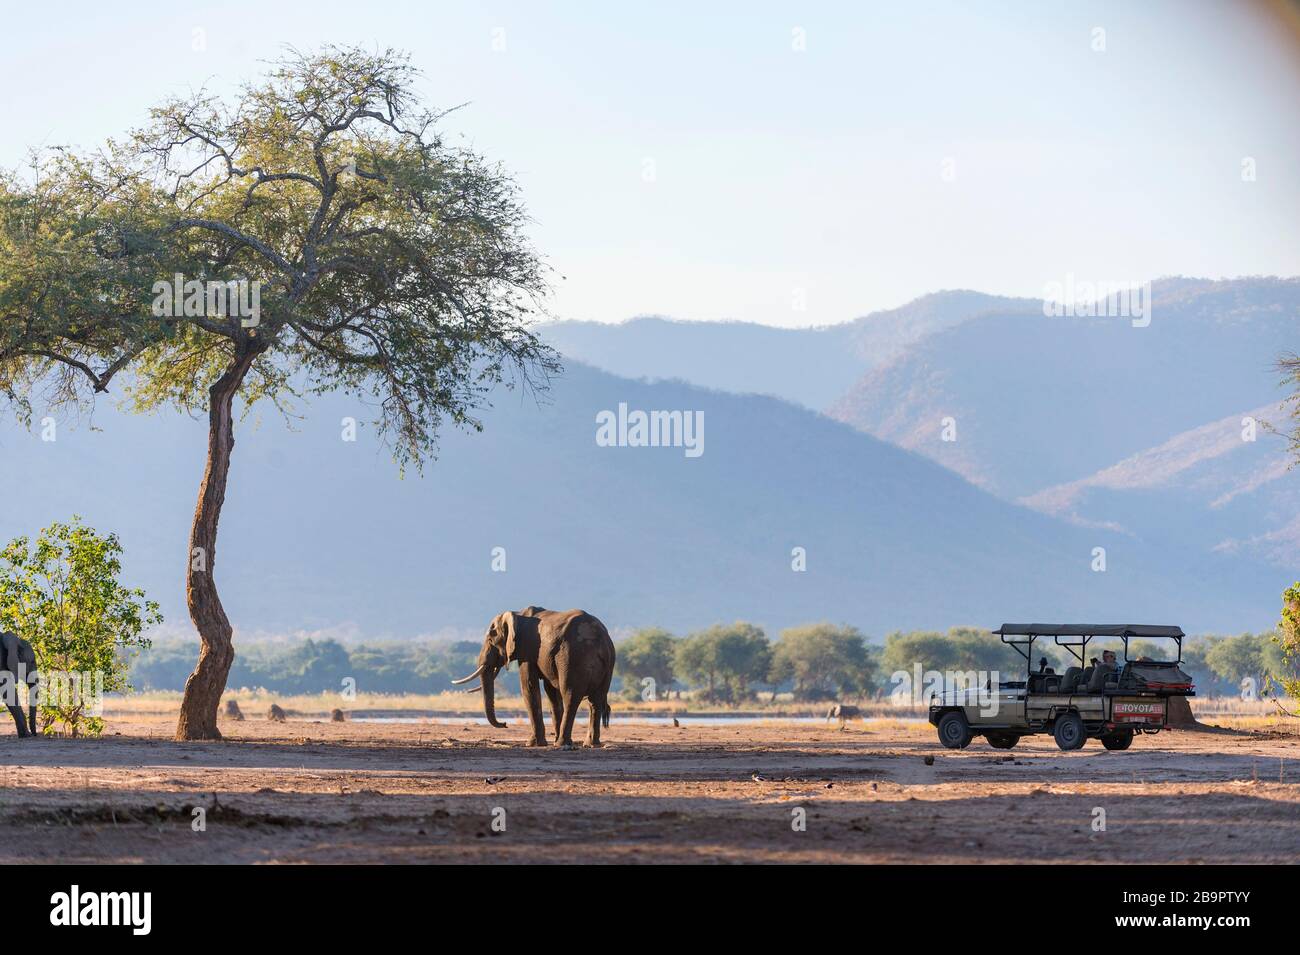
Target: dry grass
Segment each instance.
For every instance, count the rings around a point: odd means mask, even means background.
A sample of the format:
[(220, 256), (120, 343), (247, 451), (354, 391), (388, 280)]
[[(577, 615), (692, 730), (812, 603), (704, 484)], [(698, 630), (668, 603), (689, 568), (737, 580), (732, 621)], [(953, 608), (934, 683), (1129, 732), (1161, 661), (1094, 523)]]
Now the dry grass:
[[(224, 693), (223, 700), (235, 699), (246, 716), (263, 716), (273, 702), (297, 716), (328, 715), (335, 707), (346, 711), (409, 712), (432, 712), (437, 714), (474, 716), (482, 714), (482, 700), (478, 693), (445, 692), (434, 694), (393, 694), (359, 693), (348, 699), (340, 693), (285, 695), (258, 689), (241, 688)], [(747, 715), (764, 718), (824, 716), (831, 703), (802, 703), (779, 697), (776, 701), (757, 699), (735, 706), (712, 704), (686, 698), (651, 701), (629, 701), (619, 698), (611, 699), (615, 711), (622, 714), (660, 715), (665, 716), (686, 714)], [(109, 697), (105, 703), (105, 715), (126, 716), (166, 715), (178, 713), (181, 696), (180, 691), (151, 691), (124, 697)], [(900, 707), (887, 703), (859, 703), (864, 719), (896, 719), (902, 717), (925, 717), (926, 707)], [(523, 709), (520, 696), (501, 695), (499, 687), (496, 701), (498, 710), (512, 712)]]
[[(1212, 697), (1210, 698), (1193, 698), (1190, 702), (1193, 711), (1200, 715), (1221, 714), (1239, 716), (1247, 716), (1276, 714), (1278, 703), (1271, 699), (1246, 700), (1236, 697)], [(1293, 701), (1286, 699), (1279, 702), (1293, 711), (1296, 709)]]
[(1190, 703), (1194, 714), (1200, 722), (1230, 729), (1253, 732), (1264, 732), (1300, 735), (1300, 718), (1288, 714), (1296, 713), (1300, 709), (1293, 700), (1244, 700), (1234, 697), (1194, 699)]
[(1300, 719), (1285, 716), (1276, 713), (1272, 715), (1246, 716), (1200, 716), (1200, 721), (1209, 725), (1230, 729), (1251, 732), (1261, 732), (1287, 734), (1300, 736)]
[[(300, 716), (321, 715), (327, 717), (335, 707), (346, 711), (367, 710), (399, 712), (413, 710), (474, 715), (482, 712), (481, 698), (476, 694), (451, 693), (403, 695), (360, 693), (349, 699), (340, 693), (286, 695), (260, 690), (238, 689), (223, 694), (223, 704), (233, 698), (248, 717), (264, 716), (272, 703), (278, 704), (288, 712)], [(125, 697), (112, 697), (105, 701), (105, 715), (121, 717), (178, 714), (182, 694), (178, 691), (152, 691)], [(518, 698), (498, 697), (498, 707), (508, 710)]]
[[(229, 691), (222, 700), (235, 699), (248, 719), (263, 719), (272, 703), (277, 703), (295, 718), (328, 720), (331, 710), (338, 708), (348, 712), (477, 717), (482, 713), (481, 697), (476, 693), (392, 694), (357, 693), (351, 700), (338, 693), (282, 695), (260, 690), (241, 689)], [(752, 700), (742, 706), (731, 707), (684, 699), (633, 702), (615, 698), (613, 704), (617, 714), (654, 716), (689, 715), (747, 716), (773, 720), (794, 717), (822, 717), (830, 704), (797, 703), (787, 698)], [(1300, 719), (1283, 715), (1272, 700), (1247, 701), (1230, 697), (1191, 700), (1192, 710), (1202, 722), (1237, 730), (1300, 734)], [(870, 731), (934, 732), (925, 721), (927, 707), (898, 707), (886, 702), (861, 702), (862, 719), (849, 721), (849, 729), (865, 727)], [(105, 716), (120, 718), (177, 715), (181, 696), (179, 692), (156, 691), (125, 697), (110, 697), (105, 703)], [(519, 696), (498, 696), (497, 707), (502, 714), (517, 716), (523, 711)]]

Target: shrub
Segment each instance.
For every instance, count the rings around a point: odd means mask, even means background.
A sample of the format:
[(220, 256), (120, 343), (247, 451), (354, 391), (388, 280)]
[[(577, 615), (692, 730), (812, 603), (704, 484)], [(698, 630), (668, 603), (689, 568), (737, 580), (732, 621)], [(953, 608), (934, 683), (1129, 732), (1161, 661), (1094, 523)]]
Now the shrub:
[(143, 591), (120, 585), (122, 548), (116, 535), (102, 536), (75, 517), (71, 524), (56, 523), (42, 530), (33, 546), (25, 536), (11, 541), (0, 554), (0, 625), (28, 640), (36, 652), (42, 677), (38, 716), (47, 731), (61, 724), (72, 735), (99, 735), (104, 725), (97, 711), (98, 694), (127, 691), (130, 656), (151, 646), (142, 633), (146, 628), (163, 622), (157, 603), (146, 600)]

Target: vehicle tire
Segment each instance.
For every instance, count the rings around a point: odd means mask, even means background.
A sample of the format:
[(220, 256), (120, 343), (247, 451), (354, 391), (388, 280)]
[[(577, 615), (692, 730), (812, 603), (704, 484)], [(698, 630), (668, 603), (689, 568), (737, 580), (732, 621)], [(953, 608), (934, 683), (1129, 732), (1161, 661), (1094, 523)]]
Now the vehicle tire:
[(958, 710), (948, 713), (941, 717), (937, 725), (939, 740), (944, 747), (950, 749), (965, 749), (971, 741), (972, 737), (970, 726), (964, 714)]
[(1133, 731), (1115, 731), (1115, 732), (1103, 735), (1100, 738), (1105, 749), (1113, 751), (1118, 751), (1127, 750), (1131, 745), (1135, 735)]
[(1064, 751), (1078, 750), (1083, 747), (1087, 737), (1082, 719), (1077, 713), (1069, 712), (1056, 717), (1053, 734), (1059, 748)]
[(990, 732), (985, 734), (986, 740), (990, 746), (996, 749), (1011, 749), (1019, 743), (1020, 736), (1012, 733)]

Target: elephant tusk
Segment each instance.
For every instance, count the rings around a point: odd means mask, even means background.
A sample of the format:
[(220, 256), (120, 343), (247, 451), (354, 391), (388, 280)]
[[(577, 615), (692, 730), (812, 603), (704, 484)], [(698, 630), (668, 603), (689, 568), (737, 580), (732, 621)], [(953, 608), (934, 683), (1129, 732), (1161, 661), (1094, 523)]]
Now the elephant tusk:
[(482, 683), (473, 687), (462, 690), (459, 692), (468, 693), (474, 693), (482, 691)]
[(474, 672), (463, 678), (451, 681), (453, 685), (459, 685), (467, 683), (476, 678), (481, 674), (485, 667), (485, 664), (480, 664)]

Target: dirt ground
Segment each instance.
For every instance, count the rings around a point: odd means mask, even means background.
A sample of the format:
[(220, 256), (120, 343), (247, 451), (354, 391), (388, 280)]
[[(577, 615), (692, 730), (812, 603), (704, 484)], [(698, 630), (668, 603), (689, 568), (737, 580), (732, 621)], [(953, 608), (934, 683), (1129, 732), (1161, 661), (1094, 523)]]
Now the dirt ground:
[[(1007, 753), (977, 741), (964, 751), (942, 750), (930, 728), (851, 724), (845, 732), (798, 724), (654, 726), (619, 722), (617, 712), (604, 749), (527, 749), (519, 722), (504, 730), (448, 723), (223, 722), (224, 742), (179, 744), (170, 740), (174, 719), (158, 716), (113, 720), (101, 740), (23, 740), (0, 734), (0, 858), (7, 862), (327, 863), (439, 862), (785, 862), (998, 863), (1023, 861), (1183, 863), (1300, 861), (1300, 736), (1168, 732), (1138, 739), (1128, 752), (1106, 752), (1093, 740), (1081, 752), (1061, 753), (1047, 736), (1029, 740)], [(194, 807), (204, 808), (206, 830), (195, 831)], [(1105, 831), (1093, 828), (1103, 810)]]

